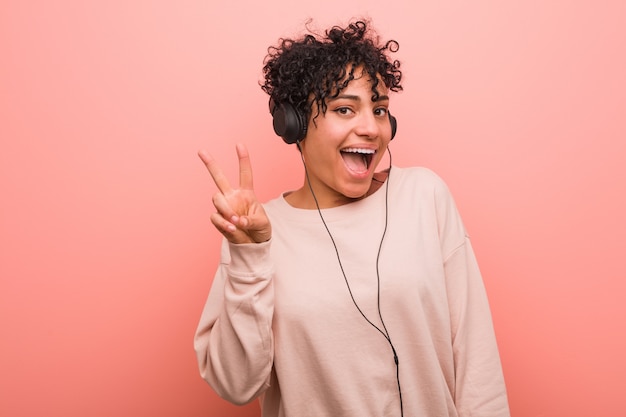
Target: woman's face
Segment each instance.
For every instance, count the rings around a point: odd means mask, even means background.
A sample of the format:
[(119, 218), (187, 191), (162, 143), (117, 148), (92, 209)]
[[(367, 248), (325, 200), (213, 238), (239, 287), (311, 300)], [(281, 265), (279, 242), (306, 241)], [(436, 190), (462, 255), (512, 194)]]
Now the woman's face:
[(301, 145), (310, 183), (321, 208), (335, 207), (365, 197), (370, 189), (375, 169), (383, 157), (391, 138), (391, 127), (388, 115), (388, 107), (389, 103), (388, 90), (380, 79), (378, 87), (379, 99), (372, 102), (371, 80), (366, 73), (352, 80), (344, 90), (335, 98), (326, 100), (327, 110), (325, 114), (321, 113), (315, 118), (318, 109), (314, 106), (308, 126), (307, 134)]

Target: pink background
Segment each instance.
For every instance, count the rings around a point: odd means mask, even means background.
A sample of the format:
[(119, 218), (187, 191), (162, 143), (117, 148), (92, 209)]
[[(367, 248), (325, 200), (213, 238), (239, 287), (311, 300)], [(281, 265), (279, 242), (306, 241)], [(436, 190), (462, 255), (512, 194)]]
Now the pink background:
[(219, 399), (199, 377), (191, 341), (217, 260), (219, 237), (208, 220), (214, 186), (195, 152), (203, 146), (211, 150), (234, 180), (236, 172), (235, 142), (242, 141), (251, 149), (259, 198), (265, 200), (301, 184), (301, 167), (297, 153), (272, 134), (266, 96), (258, 86), (265, 49), (280, 36), (294, 34), (310, 16), (318, 27), (344, 22), (352, 16), (369, 15), (383, 37), (399, 40), (406, 91), (392, 97), (392, 110), (400, 124), (393, 146), (395, 165), (426, 165), (440, 174), (452, 189), (473, 239), (490, 298), (514, 417), (553, 417), (624, 416), (626, 329), (626, 242), (626, 3), (622, 1), (403, 1), (218, 1), (13, 1), (0, 3), (0, 416), (259, 416), (257, 404), (237, 408)]

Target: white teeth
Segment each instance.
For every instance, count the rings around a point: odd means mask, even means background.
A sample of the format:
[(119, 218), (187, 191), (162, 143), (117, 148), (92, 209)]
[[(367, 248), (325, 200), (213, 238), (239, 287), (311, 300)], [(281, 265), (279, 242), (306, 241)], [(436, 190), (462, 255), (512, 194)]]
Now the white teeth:
[(363, 154), (374, 154), (375, 152), (376, 151), (372, 149), (352, 148), (347, 148), (342, 150), (342, 152), (358, 153)]

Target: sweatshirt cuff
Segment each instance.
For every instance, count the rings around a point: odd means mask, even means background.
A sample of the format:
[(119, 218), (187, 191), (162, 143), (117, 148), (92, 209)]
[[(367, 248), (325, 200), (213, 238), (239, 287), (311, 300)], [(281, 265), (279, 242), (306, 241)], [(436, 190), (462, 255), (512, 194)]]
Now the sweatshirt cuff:
[(271, 272), (273, 268), (270, 257), (271, 238), (269, 241), (258, 243), (235, 244), (229, 242), (230, 259), (229, 270), (231, 277), (247, 279), (254, 277), (259, 278), (269, 278)]

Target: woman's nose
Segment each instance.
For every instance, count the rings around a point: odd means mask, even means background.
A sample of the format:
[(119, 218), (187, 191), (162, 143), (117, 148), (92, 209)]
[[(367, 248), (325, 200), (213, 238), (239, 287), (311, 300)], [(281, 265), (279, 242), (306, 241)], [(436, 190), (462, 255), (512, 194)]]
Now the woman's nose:
[(359, 115), (357, 122), (356, 132), (361, 136), (365, 136), (371, 138), (377, 137), (380, 131), (382, 122), (375, 117), (375, 115), (368, 112), (364, 112)]

